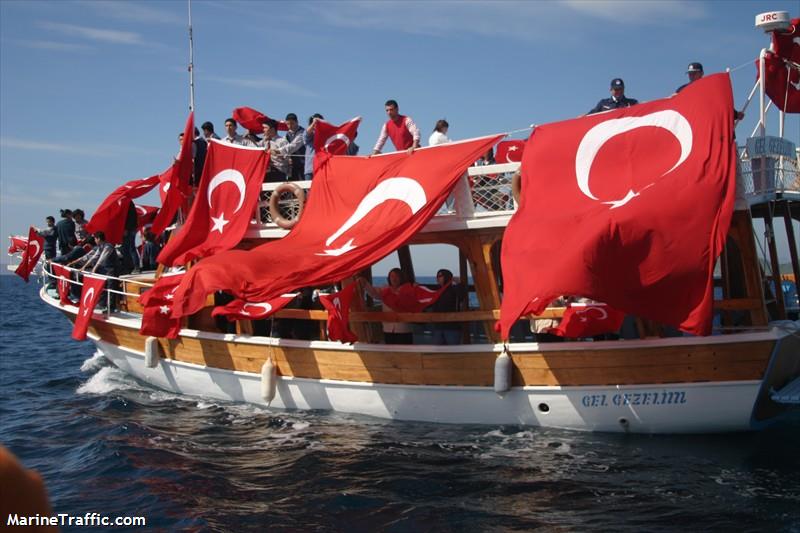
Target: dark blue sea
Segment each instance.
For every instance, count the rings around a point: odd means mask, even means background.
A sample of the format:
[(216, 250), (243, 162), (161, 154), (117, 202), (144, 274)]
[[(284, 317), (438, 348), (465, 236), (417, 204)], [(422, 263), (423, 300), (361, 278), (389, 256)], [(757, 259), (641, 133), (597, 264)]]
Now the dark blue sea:
[(320, 412), (271, 412), (255, 407), (179, 396), (156, 390), (125, 375), (96, 353), (91, 343), (71, 341), (69, 321), (38, 300), (35, 283), (26, 285), (14, 277), (0, 275), (0, 441), (45, 479), (54, 512), (80, 515), (93, 511), (112, 516), (145, 516), (148, 530), (191, 531), (768, 531), (800, 532), (800, 417), (793, 417), (782, 426), (758, 433), (702, 436), (644, 436), (583, 433), (509, 426), (452, 426), (388, 421)]

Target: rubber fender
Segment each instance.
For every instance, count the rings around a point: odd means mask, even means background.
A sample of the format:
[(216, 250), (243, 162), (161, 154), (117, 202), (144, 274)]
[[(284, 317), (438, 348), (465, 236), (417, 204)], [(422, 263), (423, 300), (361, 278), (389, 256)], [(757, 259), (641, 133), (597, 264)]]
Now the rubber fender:
[(270, 356), (261, 367), (261, 396), (268, 406), (270, 405), (276, 394), (277, 376), (277, 369)]

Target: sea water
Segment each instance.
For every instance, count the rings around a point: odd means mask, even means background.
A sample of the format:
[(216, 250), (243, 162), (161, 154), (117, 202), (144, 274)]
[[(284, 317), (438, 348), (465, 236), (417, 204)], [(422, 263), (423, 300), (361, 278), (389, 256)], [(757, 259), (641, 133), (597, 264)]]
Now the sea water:
[(586, 433), (512, 426), (458, 426), (389, 421), (324, 412), (287, 412), (171, 394), (138, 382), (114, 367), (88, 343), (70, 340), (70, 324), (61, 314), (38, 300), (35, 283), (27, 285), (7, 275), (0, 278), (0, 441), (44, 478), (54, 512), (75, 515), (96, 512), (112, 516), (145, 516), (148, 529), (204, 531), (504, 531), (541, 529), (551, 531), (800, 531), (800, 416), (791, 417), (781, 426), (757, 433), (697, 436), (652, 436)]

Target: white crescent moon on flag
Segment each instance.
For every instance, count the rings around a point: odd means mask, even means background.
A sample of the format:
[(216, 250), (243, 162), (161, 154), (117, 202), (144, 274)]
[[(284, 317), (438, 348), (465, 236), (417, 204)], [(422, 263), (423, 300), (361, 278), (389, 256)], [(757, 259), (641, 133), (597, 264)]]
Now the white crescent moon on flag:
[(518, 151), (518, 147), (516, 146), (511, 146), (506, 153), (506, 162), (509, 163), (513, 163), (520, 162), (520, 159), (513, 159), (510, 157), (512, 153), (516, 153)]
[(94, 287), (90, 287), (87, 291), (83, 298), (82, 303), (84, 307), (83, 311), (82, 316), (87, 316), (89, 311), (88, 307), (87, 306), (87, 301), (91, 300), (95, 292), (95, 288)]
[(147, 214), (147, 210), (142, 206), (137, 205), (136, 208), (137, 211), (143, 216)]
[[(593, 200), (600, 200), (590, 191), (589, 176), (592, 164), (598, 152), (606, 142), (615, 136), (637, 128), (650, 126), (665, 129), (671, 133), (679, 142), (681, 151), (678, 161), (668, 170), (662, 174), (662, 176), (672, 171), (685, 161), (692, 149), (693, 136), (690, 124), (681, 114), (673, 110), (665, 110), (638, 117), (626, 117), (604, 121), (596, 125), (586, 132), (579, 145), (575, 158), (575, 170), (578, 187), (584, 195)], [(627, 193), (626, 197), (618, 201), (606, 203), (622, 205), (639, 194), (631, 190)]]
[(213, 177), (209, 184), (207, 192), (207, 200), (210, 208), (213, 207), (211, 199), (214, 189), (226, 182), (231, 182), (236, 185), (239, 192), (239, 201), (234, 213), (238, 211), (243, 204), (246, 189), (244, 177), (241, 173), (234, 169), (224, 169)]
[(252, 314), (246, 311), (247, 307), (254, 307), (263, 309), (264, 310), (256, 313), (255, 312), (255, 316), (260, 316), (265, 315), (270, 312), (272, 308), (271, 304), (267, 303), (250, 303), (248, 302), (243, 305), (242, 309), (241, 314), (248, 316)]
[(592, 310), (599, 311), (600, 315), (597, 318), (600, 320), (604, 320), (608, 318), (608, 314), (606, 310), (605, 310), (603, 306), (594, 306), (590, 305), (582, 309), (576, 309), (576, 314), (585, 314)]
[(326, 240), (326, 246), (330, 246), (335, 240), (360, 221), (379, 205), (389, 200), (397, 200), (406, 203), (410, 208), (412, 215), (417, 213), (427, 202), (425, 190), (416, 180), (406, 177), (392, 177), (381, 182), (363, 198), (354, 212), (341, 227)]
[(30, 263), (39, 255), (41, 248), (39, 242), (35, 240), (31, 240), (30, 245), (31, 247), (35, 247), (36, 249), (31, 255), (30, 253), (27, 259), (28, 263)]
[(347, 136), (341, 133), (338, 133), (331, 136), (326, 140), (323, 148), (327, 151), (330, 144), (336, 140), (340, 140), (345, 143), (346, 146), (349, 146), (351, 141)]
[(166, 193), (168, 192), (171, 186), (171, 184), (170, 182), (166, 182), (162, 189), (163, 192)]

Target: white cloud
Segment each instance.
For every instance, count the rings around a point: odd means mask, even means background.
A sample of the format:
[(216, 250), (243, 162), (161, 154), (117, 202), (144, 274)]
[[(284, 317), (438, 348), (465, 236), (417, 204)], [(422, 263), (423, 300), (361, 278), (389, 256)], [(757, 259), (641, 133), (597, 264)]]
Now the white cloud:
[(708, 15), (706, 8), (702, 3), (695, 1), (679, 0), (669, 1), (665, 0), (655, 1), (605, 0), (562, 0), (564, 5), (581, 14), (623, 24), (659, 24), (664, 22), (677, 21), (688, 19), (702, 19)]
[(45, 21), (43, 21), (38, 24), (41, 28), (61, 33), (65, 35), (114, 44), (141, 45), (149, 45), (140, 34), (133, 32), (97, 28)]
[(13, 43), (19, 46), (30, 48), (54, 51), (87, 51), (94, 50), (94, 48), (88, 45), (45, 40), (12, 40)]
[[(144, 4), (118, 0), (111, 1), (107, 0), (93, 0), (91, 1), (81, 1), (77, 2), (79, 5), (93, 9), (107, 17), (129, 21), (152, 23), (179, 24), (188, 24), (188, 11), (185, 18), (171, 12), (155, 8), (155, 3)], [(170, 3), (164, 3), (164, 5), (170, 5)], [(180, 4), (182, 8), (186, 5)]]
[(210, 81), (246, 88), (272, 90), (277, 90), (301, 96), (312, 97), (317, 95), (314, 92), (287, 81), (283, 80), (263, 77), (249, 78), (242, 78), (215, 76), (204, 76), (203, 79)]
[(45, 142), (3, 137), (0, 140), (0, 146), (8, 149), (44, 151), (75, 155), (81, 155), (97, 157), (113, 157), (127, 153), (132, 153), (146, 155), (160, 155), (160, 152), (156, 152), (132, 148), (128, 146), (108, 145), (77, 145)]

